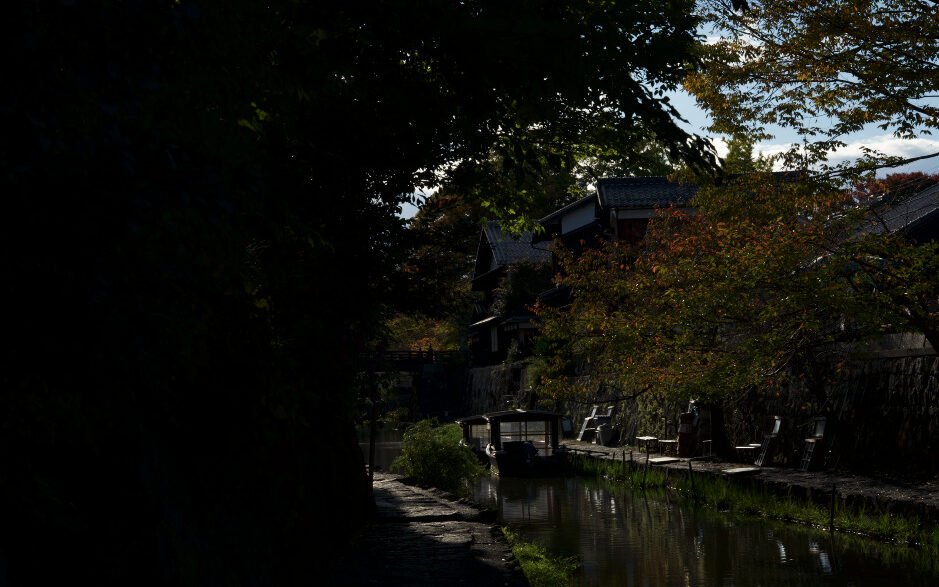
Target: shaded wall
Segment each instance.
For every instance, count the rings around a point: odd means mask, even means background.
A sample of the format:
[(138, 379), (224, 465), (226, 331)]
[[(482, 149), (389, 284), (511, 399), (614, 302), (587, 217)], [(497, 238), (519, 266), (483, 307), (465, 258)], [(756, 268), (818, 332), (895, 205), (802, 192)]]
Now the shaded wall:
[(463, 409), (466, 415), (470, 415), (519, 407), (534, 407), (529, 405), (528, 382), (528, 370), (524, 364), (507, 365), (502, 364), (470, 368), (467, 372)]
[(939, 473), (939, 370), (939, 356), (919, 356), (915, 357), (883, 358), (851, 361), (848, 365), (849, 373), (847, 382), (835, 390), (836, 422), (833, 450), (838, 453), (839, 463), (857, 469), (877, 468), (899, 470), (913, 468), (925, 473)]
[(796, 378), (785, 388), (763, 395), (752, 394), (727, 406), (728, 429), (737, 443), (760, 439), (775, 415), (784, 416), (785, 423), (778, 464), (797, 465), (814, 417), (826, 417), (825, 465), (832, 468), (846, 468), (857, 472), (890, 473), (906, 476), (926, 476), (939, 473), (939, 359), (928, 346), (910, 344), (910, 340), (897, 338), (874, 347), (832, 347), (824, 351), (813, 375), (815, 383), (807, 378)]

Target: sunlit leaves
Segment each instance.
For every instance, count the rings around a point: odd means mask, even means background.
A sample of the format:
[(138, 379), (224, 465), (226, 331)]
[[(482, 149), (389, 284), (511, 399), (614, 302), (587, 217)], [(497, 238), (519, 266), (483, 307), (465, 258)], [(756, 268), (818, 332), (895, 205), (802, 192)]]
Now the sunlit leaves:
[(750, 3), (750, 10), (733, 12), (725, 1), (708, 0), (701, 3), (706, 21), (713, 26), (718, 39), (703, 49), (704, 71), (691, 76), (685, 85), (714, 116), (714, 131), (730, 134), (747, 134), (757, 140), (772, 138), (763, 130), (770, 125), (782, 125), (798, 132), (806, 140), (787, 153), (787, 165), (821, 163), (840, 143), (838, 138), (870, 126), (877, 126), (901, 138), (912, 138), (939, 128), (939, 109), (921, 98), (934, 97), (939, 89), (939, 13), (934, 2), (923, 0), (899, 0), (887, 3), (877, 0), (842, 0), (820, 3), (803, 0), (766, 0)]

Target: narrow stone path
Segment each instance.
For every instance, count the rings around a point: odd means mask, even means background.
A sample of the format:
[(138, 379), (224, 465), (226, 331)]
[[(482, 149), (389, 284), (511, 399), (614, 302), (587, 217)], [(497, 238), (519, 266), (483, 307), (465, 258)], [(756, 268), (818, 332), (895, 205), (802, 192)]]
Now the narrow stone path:
[(445, 585), (522, 587), (528, 584), (499, 526), (495, 525), (496, 515), (441, 491), (417, 487), (392, 474), (375, 472), (373, 488), (377, 510), (375, 521), (339, 565), (328, 585), (345, 586), (380, 585), (388, 587)]

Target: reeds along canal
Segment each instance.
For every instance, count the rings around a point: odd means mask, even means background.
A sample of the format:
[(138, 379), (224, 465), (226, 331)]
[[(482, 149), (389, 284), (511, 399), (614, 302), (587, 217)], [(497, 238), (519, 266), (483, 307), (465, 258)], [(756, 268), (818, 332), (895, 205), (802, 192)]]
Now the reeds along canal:
[[(530, 479), (487, 476), (475, 485), (474, 499), (499, 511), (500, 523), (511, 526), (523, 539), (537, 543), (555, 554), (578, 557), (581, 564), (572, 583), (576, 585), (818, 585), (939, 585), (939, 564), (930, 550), (881, 541), (748, 516), (728, 515), (710, 507), (698, 506), (677, 491), (655, 488), (650, 474), (645, 491), (596, 475)], [(388, 459), (393, 449), (382, 454)]]
[(549, 479), (483, 478), (476, 488), (475, 499), (498, 509), (500, 519), (524, 538), (560, 555), (577, 555), (582, 563), (573, 584), (597, 586), (612, 585), (881, 585), (893, 583), (907, 585), (939, 585), (935, 559), (920, 549), (877, 542), (872, 539), (827, 532), (764, 519), (732, 517), (709, 508), (698, 507), (666, 490), (634, 491), (600, 477), (574, 477)]

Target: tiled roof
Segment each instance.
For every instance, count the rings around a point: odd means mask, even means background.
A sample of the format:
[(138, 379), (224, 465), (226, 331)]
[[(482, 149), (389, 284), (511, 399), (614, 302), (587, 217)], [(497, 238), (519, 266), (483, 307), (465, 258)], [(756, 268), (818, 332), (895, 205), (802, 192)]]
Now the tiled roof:
[(674, 204), (687, 204), (691, 199), (697, 190), (696, 186), (689, 184), (669, 181), (666, 177), (639, 177), (635, 178), (612, 178), (598, 180), (597, 189), (600, 205), (605, 208), (611, 207), (620, 208), (645, 208), (664, 207)]
[(891, 206), (879, 214), (882, 221), (873, 221), (865, 230), (871, 233), (882, 233), (885, 228), (891, 232), (903, 230), (912, 232), (920, 224), (939, 213), (939, 184), (936, 184), (903, 201)]
[(519, 262), (526, 261), (534, 263), (549, 261), (551, 257), (551, 252), (542, 248), (533, 248), (531, 232), (523, 232), (517, 240), (502, 232), (498, 221), (490, 221), (482, 228), (490, 245), (495, 262), (500, 265), (508, 265)]

